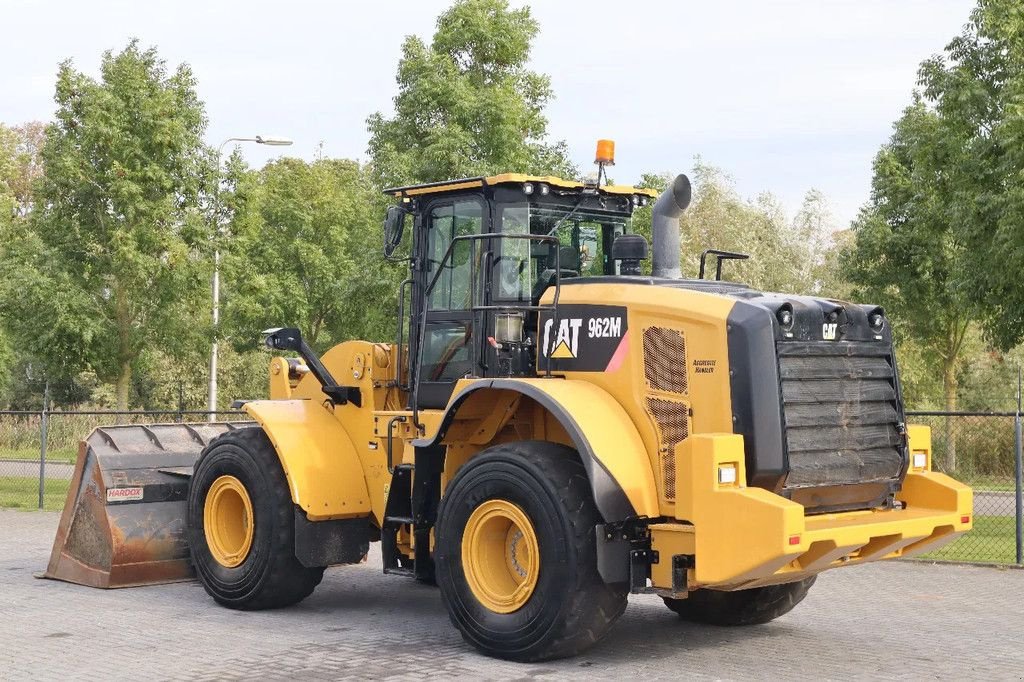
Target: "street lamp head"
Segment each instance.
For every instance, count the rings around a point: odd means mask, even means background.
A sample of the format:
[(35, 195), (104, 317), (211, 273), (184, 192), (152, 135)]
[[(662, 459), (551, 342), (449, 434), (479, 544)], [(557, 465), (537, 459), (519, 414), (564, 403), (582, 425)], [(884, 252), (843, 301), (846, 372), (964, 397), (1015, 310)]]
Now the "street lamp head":
[(256, 136), (255, 141), (260, 144), (271, 146), (289, 146), (293, 144), (292, 140), (288, 138), (272, 136)]

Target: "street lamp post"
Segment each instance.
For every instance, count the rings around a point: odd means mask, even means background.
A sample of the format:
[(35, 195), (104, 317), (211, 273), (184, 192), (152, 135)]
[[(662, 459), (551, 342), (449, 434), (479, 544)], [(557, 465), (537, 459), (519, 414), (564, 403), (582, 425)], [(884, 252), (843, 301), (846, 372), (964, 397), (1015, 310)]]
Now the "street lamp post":
[[(214, 263), (214, 270), (212, 278), (212, 308), (213, 338), (210, 358), (208, 404), (208, 421), (213, 422), (216, 418), (218, 386), (217, 372), (218, 360), (218, 338), (220, 295), (220, 250), (219, 245), (215, 248)], [(292, 140), (287, 138), (270, 136), (256, 136), (254, 137), (231, 137), (223, 141), (219, 146), (217, 150), (216, 162), (217, 174), (213, 206), (213, 220), (215, 232), (219, 232), (219, 220), (218, 216), (221, 163), (223, 148), (231, 142), (252, 142), (269, 146), (288, 146), (293, 144)], [(220, 235), (215, 235), (216, 240)]]

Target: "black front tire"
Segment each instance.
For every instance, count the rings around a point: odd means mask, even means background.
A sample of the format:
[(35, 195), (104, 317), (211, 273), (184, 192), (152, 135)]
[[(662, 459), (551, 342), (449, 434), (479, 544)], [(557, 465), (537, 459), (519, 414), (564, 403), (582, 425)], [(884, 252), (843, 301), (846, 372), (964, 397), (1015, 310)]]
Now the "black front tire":
[[(229, 432), (215, 439), (203, 452), (195, 467), (188, 494), (187, 538), (192, 561), (200, 581), (209, 595), (219, 603), (232, 609), (257, 610), (284, 607), (298, 602), (308, 596), (321, 581), (324, 568), (306, 568), (295, 557), (295, 511), (287, 481), (272, 443), (261, 428), (245, 428)], [(234, 567), (227, 567), (216, 560), (208, 547), (204, 526), (204, 508), (209, 487), (221, 476), (233, 476), (243, 484), (253, 507), (253, 535), (251, 547), (243, 562)]]
[(684, 599), (664, 598), (666, 605), (684, 619), (696, 622), (724, 626), (736, 626), (755, 625), (767, 623), (787, 613), (803, 600), (816, 580), (816, 575), (804, 580), (790, 583), (730, 592), (702, 589), (696, 590)]
[[(597, 572), (595, 526), (602, 521), (594, 503), (587, 475), (575, 450), (562, 445), (537, 441), (497, 445), (474, 457), (454, 478), (441, 501), (436, 530), (436, 577), (451, 619), (466, 641), (488, 656), (519, 661), (538, 661), (577, 655), (603, 637), (627, 606), (626, 587), (606, 585)], [(536, 534), (540, 556), (537, 584), (525, 604), (511, 613), (494, 612), (476, 598), (470, 589), (462, 563), (463, 531), (472, 513), (488, 500), (504, 500), (515, 504), (528, 518)]]

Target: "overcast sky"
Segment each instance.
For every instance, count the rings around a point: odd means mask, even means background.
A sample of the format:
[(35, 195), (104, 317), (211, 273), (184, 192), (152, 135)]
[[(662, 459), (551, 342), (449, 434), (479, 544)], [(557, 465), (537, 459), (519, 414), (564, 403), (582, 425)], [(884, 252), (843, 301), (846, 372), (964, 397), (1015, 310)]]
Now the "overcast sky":
[[(618, 164), (611, 173), (617, 182), (634, 182), (645, 171), (687, 172), (696, 155), (732, 174), (745, 197), (772, 190), (793, 213), (808, 188), (825, 191), (841, 224), (849, 221), (868, 196), (872, 157), (909, 101), (919, 62), (940, 50), (962, 28), (974, 3), (967, 0), (768, 0), (635, 2), (538, 0), (529, 3), (542, 28), (533, 53), (533, 67), (551, 76), (556, 98), (548, 110), (551, 135), (566, 140), (579, 167), (589, 169), (597, 137), (616, 140)], [(119, 49), (133, 36), (157, 48), (172, 66), (184, 60), (193, 66), (210, 120), (208, 141), (215, 146), (228, 136), (281, 135), (296, 140), (287, 153), (310, 159), (321, 141), (326, 155), (365, 158), (367, 114), (390, 109), (402, 37), (413, 32), (429, 40), (436, 18), (449, 2), (426, 0), (335, 2), (243, 0), (64, 0), (0, 0), (3, 25), (0, 59), (0, 123), (50, 118), (56, 64), (71, 57), (79, 69), (95, 74), (103, 49)], [(247, 145), (246, 158), (257, 166), (280, 151)]]

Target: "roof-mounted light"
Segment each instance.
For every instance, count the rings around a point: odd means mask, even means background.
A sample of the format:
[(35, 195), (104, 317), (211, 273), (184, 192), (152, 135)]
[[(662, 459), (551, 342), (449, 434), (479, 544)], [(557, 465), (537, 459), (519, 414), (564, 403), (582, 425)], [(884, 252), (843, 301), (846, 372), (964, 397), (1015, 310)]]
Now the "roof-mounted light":
[(599, 139), (597, 145), (595, 159), (595, 164), (610, 165), (614, 165), (615, 145), (614, 141), (606, 139)]

